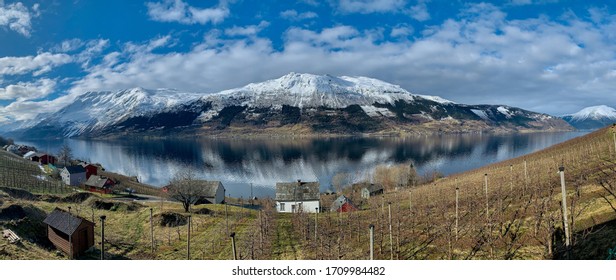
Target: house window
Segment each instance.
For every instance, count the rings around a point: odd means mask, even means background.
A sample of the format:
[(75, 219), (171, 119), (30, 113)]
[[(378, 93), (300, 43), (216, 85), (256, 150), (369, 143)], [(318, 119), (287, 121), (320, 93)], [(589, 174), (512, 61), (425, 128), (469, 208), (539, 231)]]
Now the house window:
[(280, 203), (280, 211), (285, 211), (285, 203)]

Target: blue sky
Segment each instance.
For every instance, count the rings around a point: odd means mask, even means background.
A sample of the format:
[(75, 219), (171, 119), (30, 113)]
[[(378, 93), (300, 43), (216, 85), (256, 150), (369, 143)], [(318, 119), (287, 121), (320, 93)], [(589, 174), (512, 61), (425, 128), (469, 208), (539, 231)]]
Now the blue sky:
[(413, 93), (436, 95), (458, 102), (473, 104), (504, 104), (556, 115), (574, 112), (586, 106), (602, 104), (616, 106), (616, 8), (608, 1), (513, 0), (487, 2), (473, 1), (402, 0), (258, 1), (225, 0), (211, 1), (167, 0), (163, 1), (18, 1), (0, 0), (0, 123), (32, 119), (39, 113), (53, 112), (87, 91), (115, 90), (134, 87), (163, 88), (209, 93), (279, 77), (289, 72), (302, 72), (320, 74), (369, 76), (400, 85)]

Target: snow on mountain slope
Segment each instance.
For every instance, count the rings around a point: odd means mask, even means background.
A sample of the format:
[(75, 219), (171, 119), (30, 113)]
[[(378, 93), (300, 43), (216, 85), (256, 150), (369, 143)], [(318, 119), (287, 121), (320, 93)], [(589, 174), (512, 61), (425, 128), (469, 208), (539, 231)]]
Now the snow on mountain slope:
[(202, 94), (185, 93), (167, 89), (149, 90), (141, 88), (132, 88), (134, 89), (123, 90), (115, 92), (89, 92), (80, 96), (73, 102), (48, 118), (43, 121), (47, 123), (64, 124), (71, 124), (66, 134), (70, 136), (78, 135), (86, 131), (101, 129), (119, 122), (125, 119), (132, 117), (155, 114), (169, 109), (180, 104), (197, 100)]
[(616, 119), (616, 109), (610, 107), (605, 105), (601, 105), (597, 106), (587, 107), (581, 110), (576, 113), (569, 115), (565, 115), (571, 117), (571, 119), (577, 121), (589, 119), (598, 120), (604, 118), (612, 119)]
[(616, 123), (616, 109), (610, 107), (605, 105), (599, 105), (585, 108), (576, 113), (568, 115), (561, 117), (571, 125), (579, 129), (593, 129), (600, 128), (613, 123)]
[[(551, 116), (525, 111), (517, 108), (502, 106), (458, 104), (437, 96), (415, 95), (397, 85), (371, 78), (291, 73), (279, 78), (257, 83), (252, 83), (242, 87), (209, 94), (188, 93), (165, 89), (151, 90), (137, 88), (111, 92), (89, 92), (80, 96), (72, 103), (57, 112), (41, 118), (40, 122), (24, 132), (32, 137), (45, 137), (61, 135), (67, 137), (78, 136), (95, 137), (116, 133), (141, 133), (163, 129), (174, 129), (180, 131), (188, 127), (209, 129), (215, 132), (221, 131), (232, 125), (251, 128), (280, 127), (288, 125), (299, 125), (316, 131), (340, 133), (373, 132), (388, 129), (393, 126), (401, 127), (418, 125), (437, 120), (484, 121), (488, 126), (517, 127), (568, 127), (565, 122), (549, 124)], [(533, 119), (539, 123), (529, 124)]]
[(227, 90), (205, 96), (203, 100), (212, 102), (220, 107), (235, 105), (246, 106), (256, 108), (270, 107), (274, 104), (292, 106), (300, 108), (316, 108), (320, 107), (337, 108), (344, 108), (350, 105), (371, 105), (375, 103), (392, 103), (397, 100), (413, 101), (415, 96), (398, 86), (375, 79), (364, 77), (350, 77), (346, 76), (336, 77), (329, 75), (321, 75), (290, 73), (280, 78), (258, 83), (252, 83), (244, 87)]

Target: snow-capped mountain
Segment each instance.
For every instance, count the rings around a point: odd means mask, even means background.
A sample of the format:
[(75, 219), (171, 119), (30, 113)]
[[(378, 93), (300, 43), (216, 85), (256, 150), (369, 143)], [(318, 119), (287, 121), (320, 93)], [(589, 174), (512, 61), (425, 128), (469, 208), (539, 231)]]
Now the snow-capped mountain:
[(149, 90), (138, 88), (113, 92), (89, 92), (77, 98), (73, 103), (46, 117), (37, 124), (22, 132), (25, 137), (69, 137), (74, 136), (95, 137), (111, 135), (139, 133), (166, 135), (170, 133), (177, 135), (240, 133), (314, 133), (341, 134), (392, 132), (412, 132), (502, 130), (561, 130), (570, 128), (566, 123), (555, 117), (506, 106), (478, 105), (463, 105), (435, 96), (413, 94), (397, 85), (371, 78), (291, 73), (279, 78), (215, 93), (185, 93), (167, 89)]
[(585, 108), (576, 113), (568, 115), (561, 117), (570, 124), (575, 127), (579, 129), (595, 129), (604, 127), (611, 124), (616, 123), (616, 109), (605, 105), (599, 105)]

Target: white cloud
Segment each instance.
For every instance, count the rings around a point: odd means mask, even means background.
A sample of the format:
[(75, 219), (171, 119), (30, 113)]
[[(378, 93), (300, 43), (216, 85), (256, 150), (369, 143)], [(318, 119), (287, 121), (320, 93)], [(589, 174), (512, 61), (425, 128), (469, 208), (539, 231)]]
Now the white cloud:
[(419, 3), (416, 5), (411, 7), (409, 11), (410, 16), (416, 20), (419, 21), (425, 21), (430, 19), (431, 17), (428, 11), (428, 9), (426, 3), (421, 2), (423, 3)]
[(16, 84), (7, 86), (3, 88), (0, 88), (0, 100), (16, 100), (20, 101), (31, 100), (39, 99), (47, 96), (53, 92), (55, 88), (56, 84), (56, 80), (46, 79), (41, 79), (37, 81), (32, 83), (28, 82), (20, 82)]
[[(217, 31), (209, 32), (201, 43), (187, 51), (165, 53), (153, 50), (170, 44), (173, 40), (171, 36), (158, 37), (146, 42), (128, 44), (119, 52), (107, 53), (100, 63), (87, 68), (87, 75), (73, 84), (69, 95), (56, 100), (40, 103), (40, 109), (52, 103), (56, 107), (89, 90), (114, 90), (139, 86), (150, 88), (176, 88), (182, 90), (200, 92), (214, 92), (281, 76), (291, 71), (321, 74), (369, 76), (400, 85), (414, 93), (437, 95), (459, 102), (474, 104), (505, 104), (557, 115), (574, 111), (583, 106), (597, 103), (616, 104), (614, 76), (616, 66), (615, 35), (616, 17), (606, 17), (598, 24), (573, 17), (567, 20), (552, 20), (544, 16), (522, 20), (511, 20), (497, 7), (487, 4), (470, 5), (460, 19), (450, 19), (406, 40), (384, 41), (379, 30), (366, 31), (344, 25), (315, 30), (294, 27), (284, 34), (282, 46), (274, 47), (272, 41), (245, 27), (235, 30), (247, 36), (234, 36), (240, 33)], [(36, 101), (13, 102), (5, 111), (16, 112), (30, 106), (35, 109)], [(402, 36), (411, 31), (402, 24), (392, 29), (390, 34)]]
[(231, 28), (225, 29), (225, 34), (229, 36), (253, 36), (257, 35), (260, 31), (269, 26), (269, 22), (265, 21), (261, 21), (258, 25), (253, 25), (242, 27), (235, 26)]
[(5, 26), (14, 31), (24, 36), (29, 37), (32, 28), (31, 23), (31, 18), (40, 15), (39, 8), (39, 4), (35, 4), (32, 9), (33, 14), (31, 14), (30, 9), (20, 2), (14, 3), (8, 5), (4, 5), (4, 3), (0, 2), (0, 26)]
[(55, 67), (72, 62), (72, 58), (66, 54), (57, 54), (46, 52), (34, 56), (16, 57), (0, 57), (0, 75), (16, 75), (29, 73), (33, 73), (34, 77), (48, 72)]
[(209, 23), (216, 24), (222, 22), (230, 13), (229, 9), (224, 5), (220, 4), (216, 7), (210, 8), (197, 8), (189, 5), (181, 0), (165, 0), (162, 2), (150, 2), (146, 3), (148, 14), (151, 20), (163, 22), (178, 22), (184, 24), (205, 24)]
[(405, 6), (406, 2), (405, 0), (339, 0), (338, 7), (342, 13), (359, 13), (363, 14), (376, 13), (393, 12), (398, 11)]
[(285, 19), (295, 21), (299, 21), (308, 19), (317, 18), (318, 16), (316, 13), (308, 11), (308, 12), (299, 13), (295, 10), (290, 9), (292, 10), (286, 10), (280, 13), (280, 16)]
[(391, 29), (390, 36), (393, 37), (406, 37), (410, 35), (414, 32), (414, 29), (410, 26), (398, 26)]

